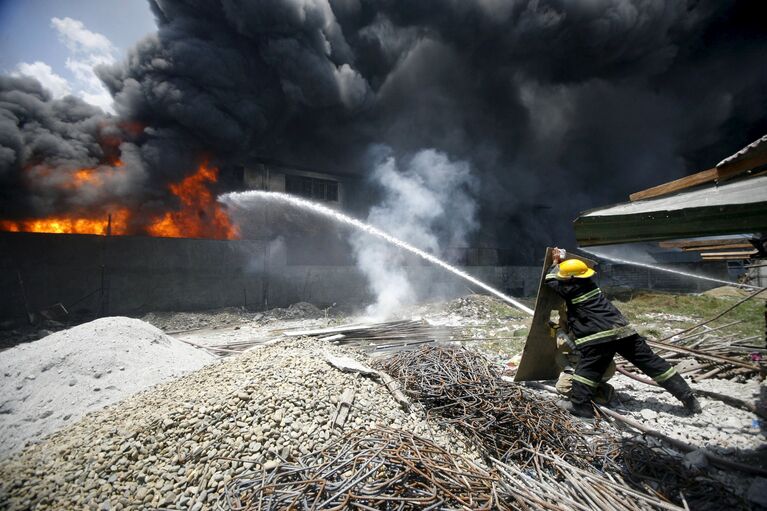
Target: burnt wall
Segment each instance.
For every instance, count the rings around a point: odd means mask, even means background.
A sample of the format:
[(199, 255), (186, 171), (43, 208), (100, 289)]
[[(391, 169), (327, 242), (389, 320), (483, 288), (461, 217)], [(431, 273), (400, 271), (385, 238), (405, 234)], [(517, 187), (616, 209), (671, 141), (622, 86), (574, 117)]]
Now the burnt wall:
[(259, 241), (230, 241), (136, 237), (112, 237), (81, 235), (56, 235), (21, 233), (1, 233), (0, 238), (0, 285), (4, 291), (0, 296), (0, 317), (23, 316), (26, 308), (36, 311), (60, 302), (72, 312), (87, 314), (136, 314), (151, 310), (187, 310), (260, 304), (263, 287), (263, 276), (251, 266), (253, 255), (262, 252), (264, 244)]

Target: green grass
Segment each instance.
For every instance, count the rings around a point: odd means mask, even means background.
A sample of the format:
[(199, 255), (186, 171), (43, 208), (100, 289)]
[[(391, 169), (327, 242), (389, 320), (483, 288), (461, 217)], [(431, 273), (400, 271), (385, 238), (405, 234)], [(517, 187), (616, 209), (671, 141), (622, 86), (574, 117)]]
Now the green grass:
[[(681, 330), (713, 317), (735, 304), (742, 298), (730, 297), (716, 297), (704, 295), (681, 295), (652, 292), (639, 292), (625, 302), (615, 300), (615, 304), (640, 331), (643, 323), (661, 323), (662, 319), (646, 317), (652, 313), (662, 313), (683, 316), (690, 320), (680, 321), (668, 321), (667, 327)], [(722, 335), (733, 333), (742, 338), (764, 334), (764, 300), (752, 299), (742, 304), (709, 325), (713, 328), (739, 320), (743, 322), (721, 330)], [(660, 332), (657, 328), (651, 327), (644, 332), (651, 337), (657, 337)]]

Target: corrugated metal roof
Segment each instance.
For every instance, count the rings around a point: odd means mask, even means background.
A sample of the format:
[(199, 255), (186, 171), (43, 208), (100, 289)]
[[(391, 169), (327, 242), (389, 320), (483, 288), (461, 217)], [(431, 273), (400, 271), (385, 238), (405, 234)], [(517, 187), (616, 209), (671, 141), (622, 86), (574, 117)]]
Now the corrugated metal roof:
[(721, 185), (691, 190), (683, 190), (674, 195), (655, 198), (634, 202), (624, 203), (588, 211), (580, 215), (584, 217), (636, 214), (663, 211), (683, 210), (688, 208), (725, 206), (729, 204), (741, 204), (761, 202), (767, 202), (767, 176), (759, 176), (754, 178), (738, 180)]
[(733, 163), (751, 156), (758, 153), (767, 152), (767, 135), (765, 135), (751, 143), (734, 154), (723, 160), (716, 166), (719, 167)]
[(574, 222), (575, 235), (580, 246), (588, 246), (732, 234), (767, 232), (767, 176), (757, 176), (732, 181), (721, 185), (681, 192), (674, 195), (615, 205), (582, 213)]

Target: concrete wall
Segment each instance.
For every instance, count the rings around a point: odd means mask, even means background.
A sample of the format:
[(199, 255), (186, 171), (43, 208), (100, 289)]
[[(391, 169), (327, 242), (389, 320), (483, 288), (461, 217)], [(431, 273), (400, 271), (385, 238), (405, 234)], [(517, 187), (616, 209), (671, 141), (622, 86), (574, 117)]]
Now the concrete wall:
[(61, 301), (70, 311), (99, 312), (103, 303), (110, 314), (134, 314), (149, 310), (190, 310), (207, 308), (261, 304), (264, 276), (251, 268), (252, 254), (262, 252), (264, 244), (259, 241), (226, 241), (135, 237), (111, 237), (80, 235), (50, 235), (19, 233), (1, 233), (0, 241), (0, 317), (15, 317), (25, 313), (24, 294), (31, 310), (39, 310)]
[[(38, 311), (60, 302), (72, 312), (87, 314), (139, 314), (149, 311), (173, 310), (177, 311), (242, 306), (257, 310), (285, 306), (300, 301), (308, 301), (321, 307), (333, 304), (363, 306), (372, 300), (365, 279), (354, 266), (327, 266), (287, 265), (286, 253), (271, 249), (273, 245), (257, 240), (228, 241), (137, 237), (115, 237), (18, 233), (0, 233), (0, 318), (22, 318), (27, 310)], [(700, 291), (719, 285), (625, 266), (601, 268), (600, 285), (683, 291)], [(462, 269), (513, 297), (535, 296), (541, 271), (538, 266), (470, 266)], [(480, 290), (441, 269), (415, 263), (409, 269), (414, 286), (434, 296), (449, 298)], [(722, 263), (718, 278), (726, 278), (726, 266)]]

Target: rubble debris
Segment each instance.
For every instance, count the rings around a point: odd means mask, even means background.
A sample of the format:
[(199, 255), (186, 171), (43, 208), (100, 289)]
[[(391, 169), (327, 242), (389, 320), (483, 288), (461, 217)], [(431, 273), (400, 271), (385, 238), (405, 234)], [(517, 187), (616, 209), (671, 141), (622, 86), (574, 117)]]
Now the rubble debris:
[[(723, 402), (733, 407), (750, 412), (767, 420), (767, 410), (760, 408), (755, 404), (742, 399), (717, 392), (696, 388), (691, 388), (696, 396), (705, 397)], [(629, 371), (622, 366), (617, 366), (618, 372), (638, 382), (655, 387), (660, 387), (653, 380)], [(697, 384), (702, 380), (696, 380)]]
[(123, 317), (112, 317), (100, 319), (52, 334), (42, 339), (4, 351), (0, 357), (0, 370), (3, 392), (0, 417), (0, 456), (6, 456), (22, 448), (26, 442), (34, 441), (79, 419), (88, 412), (99, 409), (158, 383), (200, 368), (214, 360), (212, 356), (169, 337), (158, 329), (140, 320)]
[(325, 360), (332, 366), (342, 371), (350, 372), (354, 372), (368, 376), (377, 375), (377, 371), (360, 362), (351, 357), (345, 357), (335, 356), (329, 353), (325, 353), (324, 356)]
[[(602, 406), (597, 405), (600, 412), (633, 428), (645, 434), (659, 439), (678, 450), (687, 453), (699, 450), (687, 443), (664, 434), (628, 417)], [(767, 470), (760, 468), (735, 462), (721, 457), (709, 452), (703, 451), (707, 460), (711, 463), (722, 468), (767, 476)]]
[(355, 393), (354, 389), (349, 388), (344, 390), (340, 397), (335, 411), (330, 420), (331, 426), (338, 428), (342, 428), (346, 422), (354, 402)]
[(213, 310), (190, 312), (151, 312), (140, 318), (168, 333), (177, 333), (206, 328), (218, 328), (258, 320), (263, 317), (263, 313), (253, 312), (239, 306)]
[(317, 319), (325, 317), (325, 313), (314, 305), (306, 302), (299, 302), (292, 304), (286, 308), (276, 308), (264, 312), (263, 320), (266, 321), (285, 320), (308, 319)]
[(367, 376), (371, 376), (380, 379), (387, 389), (397, 401), (405, 410), (409, 409), (410, 403), (407, 397), (401, 391), (397, 383), (391, 376), (384, 372), (373, 369), (349, 357), (337, 357), (325, 352), (325, 358), (328, 363), (340, 370), (350, 372), (355, 372)]
[(516, 319), (528, 317), (524, 313), (493, 296), (478, 294), (473, 294), (457, 298), (447, 303), (445, 310), (450, 313), (456, 314), (466, 319), (481, 319), (485, 320), (489, 318), (500, 319), (508, 319), (512, 318)]

